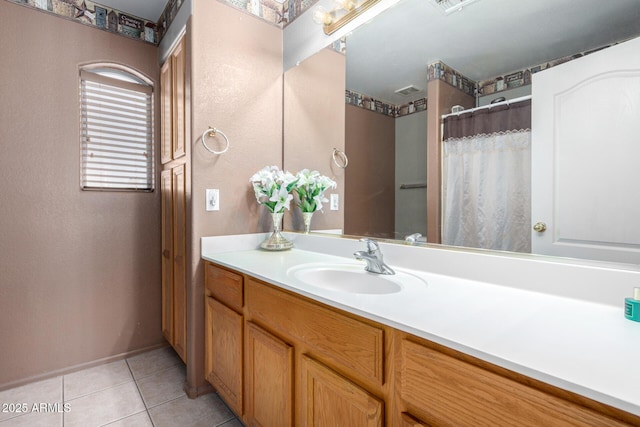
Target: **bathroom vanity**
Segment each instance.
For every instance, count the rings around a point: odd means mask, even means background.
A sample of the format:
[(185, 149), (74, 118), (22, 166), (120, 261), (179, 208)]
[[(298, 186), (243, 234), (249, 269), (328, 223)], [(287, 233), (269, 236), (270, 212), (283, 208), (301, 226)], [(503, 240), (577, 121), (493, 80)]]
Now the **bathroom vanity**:
[[(283, 252), (267, 252), (254, 249), (263, 235), (228, 236), (202, 239), (202, 254), (205, 261), (205, 359), (207, 379), (247, 426), (339, 425), (392, 426), (502, 425), (507, 426), (575, 425), (594, 426), (640, 425), (640, 394), (636, 390), (640, 375), (629, 370), (640, 352), (640, 325), (624, 319), (621, 302), (617, 308), (585, 283), (580, 299), (528, 289), (537, 282), (529, 278), (512, 287), (486, 282), (493, 269), (491, 254), (474, 254), (436, 249), (380, 244), (389, 265), (396, 270), (396, 277), (384, 278), (354, 270), (365, 265), (348, 256), (364, 244), (356, 240), (292, 234), (296, 249)], [(443, 275), (448, 262), (481, 279), (475, 282), (461, 275)], [(537, 280), (563, 266), (539, 264)], [(620, 281), (637, 279), (638, 271), (620, 271)], [(584, 266), (574, 266), (573, 277), (581, 277), (574, 268), (587, 268), (586, 275), (601, 274)], [(528, 260), (514, 259), (525, 274)], [(371, 289), (358, 287), (360, 282), (373, 284)], [(327, 288), (316, 277), (327, 277)]]

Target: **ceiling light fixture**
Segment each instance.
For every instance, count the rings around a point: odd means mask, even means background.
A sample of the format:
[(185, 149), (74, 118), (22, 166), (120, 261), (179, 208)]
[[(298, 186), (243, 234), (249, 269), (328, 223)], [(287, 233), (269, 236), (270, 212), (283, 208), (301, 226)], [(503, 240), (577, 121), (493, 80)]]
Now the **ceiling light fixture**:
[(410, 85), (394, 91), (394, 93), (396, 93), (400, 95), (407, 96), (411, 95), (420, 91), (420, 89), (419, 89), (413, 85)]
[(326, 35), (330, 35), (348, 23), (380, 1), (381, 0), (334, 0), (334, 6), (332, 10), (328, 11), (319, 5), (313, 12), (313, 21), (318, 24), (323, 26), (323, 30)]

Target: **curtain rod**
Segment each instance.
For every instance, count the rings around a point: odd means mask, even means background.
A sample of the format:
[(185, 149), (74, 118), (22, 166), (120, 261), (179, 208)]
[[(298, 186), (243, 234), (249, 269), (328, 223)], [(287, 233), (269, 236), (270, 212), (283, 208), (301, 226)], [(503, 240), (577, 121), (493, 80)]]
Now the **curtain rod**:
[(504, 105), (509, 105), (512, 103), (529, 100), (533, 97), (530, 94), (525, 96), (519, 97), (499, 102), (493, 104), (489, 104), (482, 106), (464, 110), (456, 113), (452, 113), (446, 114), (441, 116), (441, 120), (451, 116), (458, 116), (462, 114), (468, 113), (472, 113), (476, 111), (486, 109), (490, 109), (493, 107)]

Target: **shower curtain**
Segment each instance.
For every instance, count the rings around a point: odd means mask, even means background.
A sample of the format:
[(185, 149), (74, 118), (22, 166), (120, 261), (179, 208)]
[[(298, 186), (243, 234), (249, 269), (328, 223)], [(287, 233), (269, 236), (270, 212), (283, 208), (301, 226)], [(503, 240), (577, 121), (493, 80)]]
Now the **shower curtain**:
[(445, 118), (443, 122), (443, 210), (442, 243), (450, 245), (530, 253), (531, 248), (530, 220), (531, 216), (531, 166), (530, 161), (531, 131), (531, 100), (508, 105), (503, 105)]

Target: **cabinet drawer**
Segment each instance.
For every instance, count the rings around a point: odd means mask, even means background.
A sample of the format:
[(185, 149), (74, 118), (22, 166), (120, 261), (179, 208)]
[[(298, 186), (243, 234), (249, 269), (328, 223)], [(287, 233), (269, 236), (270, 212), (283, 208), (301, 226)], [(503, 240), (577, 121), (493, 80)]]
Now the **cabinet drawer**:
[(401, 398), (407, 403), (413, 406), (430, 425), (516, 426), (560, 426), (564, 425), (579, 426), (621, 426), (626, 424), (573, 403), (447, 355), (411, 341), (403, 340), (401, 344), (399, 385)]
[(243, 303), (243, 276), (216, 266), (210, 263), (206, 263), (205, 285), (206, 289), (210, 292), (213, 297), (230, 307), (238, 311), (242, 311)]
[(252, 318), (257, 319), (268, 325), (273, 330), (303, 342), (328, 359), (342, 366), (348, 370), (357, 372), (377, 384), (383, 384), (383, 357), (384, 351), (383, 330), (287, 293), (248, 278), (246, 284), (246, 295), (248, 310)]

